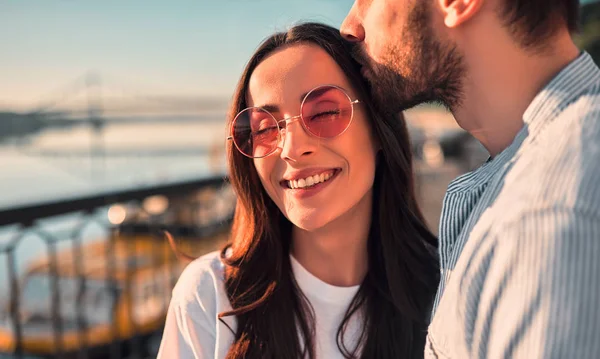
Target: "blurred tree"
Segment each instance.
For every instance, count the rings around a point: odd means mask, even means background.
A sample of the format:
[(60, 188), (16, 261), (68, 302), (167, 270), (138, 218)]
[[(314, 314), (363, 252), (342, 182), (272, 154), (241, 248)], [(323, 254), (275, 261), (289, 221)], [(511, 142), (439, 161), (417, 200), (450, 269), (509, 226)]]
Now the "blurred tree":
[(574, 39), (578, 46), (590, 53), (597, 64), (600, 64), (600, 2), (596, 1), (597, 2), (587, 3), (581, 6), (581, 20), (580, 33), (575, 35)]

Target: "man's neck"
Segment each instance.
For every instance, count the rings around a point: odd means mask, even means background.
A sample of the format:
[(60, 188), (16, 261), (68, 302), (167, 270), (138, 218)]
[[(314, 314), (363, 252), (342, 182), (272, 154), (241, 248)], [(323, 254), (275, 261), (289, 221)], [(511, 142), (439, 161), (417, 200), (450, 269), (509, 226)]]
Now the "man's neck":
[(480, 141), (493, 158), (509, 146), (523, 126), (523, 114), (536, 96), (558, 73), (578, 56), (579, 52), (568, 34), (563, 34), (554, 41), (552, 50), (543, 54), (535, 54), (524, 51), (508, 44), (500, 44), (495, 48), (491, 45), (487, 54), (482, 56), (481, 48), (465, 56), (467, 63), (468, 73), (465, 79), (463, 101), (458, 108), (452, 109), (455, 118), (459, 125)]

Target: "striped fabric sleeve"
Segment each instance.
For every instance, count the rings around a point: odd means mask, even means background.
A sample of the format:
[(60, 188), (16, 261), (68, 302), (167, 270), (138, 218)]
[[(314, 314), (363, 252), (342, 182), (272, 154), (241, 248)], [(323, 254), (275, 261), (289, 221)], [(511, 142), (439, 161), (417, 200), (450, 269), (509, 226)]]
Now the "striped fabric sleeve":
[(462, 292), (465, 297), (465, 323), (472, 326), (466, 339), (471, 358), (600, 358), (600, 350), (600, 214), (578, 212), (571, 209), (544, 209), (522, 216), (518, 221), (504, 226), (494, 233), (489, 233), (492, 245), (481, 250), (480, 260), (476, 261), (462, 279)]

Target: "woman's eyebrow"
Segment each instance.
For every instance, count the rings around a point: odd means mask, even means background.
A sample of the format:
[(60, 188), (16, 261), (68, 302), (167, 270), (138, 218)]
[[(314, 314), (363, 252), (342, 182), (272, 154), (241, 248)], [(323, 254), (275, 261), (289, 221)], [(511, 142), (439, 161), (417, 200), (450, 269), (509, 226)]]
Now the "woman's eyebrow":
[(267, 104), (259, 106), (259, 107), (269, 112), (279, 112), (279, 106), (272, 104)]
[[(267, 111), (272, 112), (279, 112), (280, 110), (279, 106), (274, 104), (263, 104), (265, 105), (257, 106)], [(308, 94), (310, 92), (305, 92), (299, 96), (299, 102), (302, 103), (302, 102)]]

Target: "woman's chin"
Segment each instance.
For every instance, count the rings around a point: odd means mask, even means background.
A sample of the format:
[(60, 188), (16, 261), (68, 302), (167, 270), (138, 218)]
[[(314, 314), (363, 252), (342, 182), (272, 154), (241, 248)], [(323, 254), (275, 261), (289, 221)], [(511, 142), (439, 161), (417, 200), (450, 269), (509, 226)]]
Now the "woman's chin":
[(322, 211), (316, 210), (318, 211), (309, 211), (309, 213), (296, 213), (288, 214), (288, 218), (293, 225), (303, 230), (308, 232), (315, 231), (324, 227), (328, 224), (331, 220), (328, 215)]

